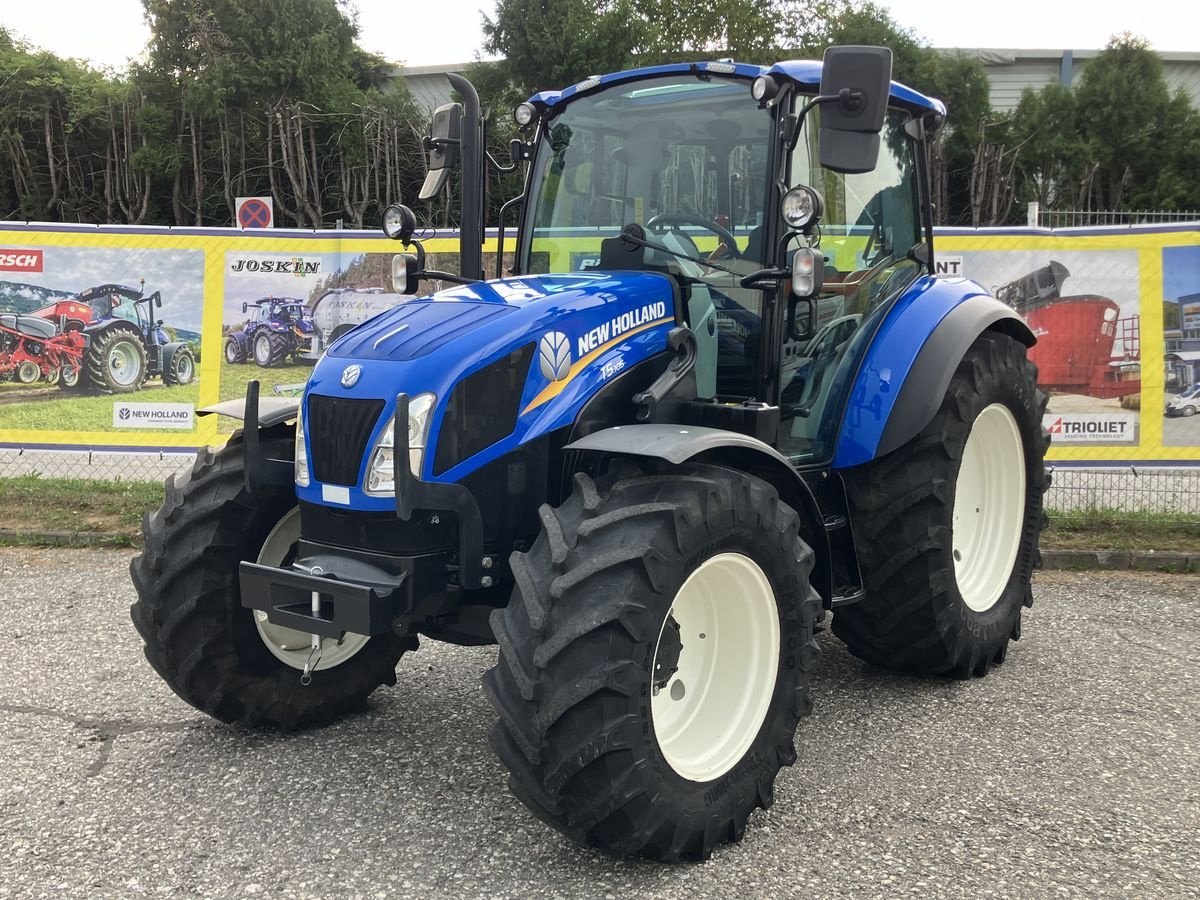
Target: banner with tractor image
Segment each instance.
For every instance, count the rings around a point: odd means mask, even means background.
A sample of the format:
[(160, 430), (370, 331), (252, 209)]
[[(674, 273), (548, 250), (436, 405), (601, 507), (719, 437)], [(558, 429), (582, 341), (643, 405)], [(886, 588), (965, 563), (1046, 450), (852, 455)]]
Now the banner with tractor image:
[[(390, 276), (392, 255), (400, 248), (376, 232), (137, 228), (0, 224), (0, 447), (179, 448), (218, 444), (236, 423), (196, 414), (206, 405), (244, 395), (248, 381), (258, 379), (264, 396), (297, 394), (315, 361), (344, 331), (411, 297), (394, 291)], [(1021, 315), (1040, 340), (1030, 353), (1049, 398), (1046, 424), (1054, 436), (1050, 459), (1086, 462), (1200, 462), (1200, 231), (1191, 226), (1060, 230), (939, 230), (934, 251), (940, 273), (977, 280)], [(431, 269), (458, 271), (456, 234), (442, 231), (426, 241)], [(485, 268), (495, 272), (494, 237), (485, 246)]]

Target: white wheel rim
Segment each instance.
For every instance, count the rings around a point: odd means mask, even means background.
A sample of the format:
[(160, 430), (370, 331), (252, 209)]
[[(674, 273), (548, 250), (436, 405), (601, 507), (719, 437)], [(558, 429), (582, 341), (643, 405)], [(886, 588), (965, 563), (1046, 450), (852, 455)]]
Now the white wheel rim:
[(129, 386), (137, 383), (141, 375), (141, 361), (140, 356), (130, 340), (120, 340), (110, 348), (109, 357), (109, 367), (110, 375), (114, 383), (123, 386)]
[(258, 337), (255, 342), (255, 354), (257, 362), (264, 364), (270, 360), (270, 342), (268, 336), (264, 334)]
[(178, 368), (177, 380), (181, 383), (186, 384), (191, 381), (193, 368), (190, 356), (184, 355), (181, 359)]
[(238, 354), (237, 346), (233, 343), (227, 343), (225, 348), (227, 361), (231, 362), (235, 362)]
[(964, 448), (956, 481), (953, 514), (952, 550), (957, 584), (964, 602), (974, 612), (985, 612), (996, 604), (1009, 581), (1021, 542), (1026, 494), (1026, 472), (1023, 442), (1016, 419), (1006, 405), (994, 403), (985, 408), (974, 421)]
[[(756, 738), (770, 706), (778, 674), (780, 638), (779, 618), (774, 592), (764, 572), (753, 560), (739, 553), (722, 553), (703, 562), (683, 583), (659, 634), (652, 677), (651, 714), (658, 746), (675, 773), (691, 781), (706, 782), (723, 776), (741, 761)], [(665, 673), (657, 674), (664, 633), (673, 619), (678, 624), (681, 646), (676, 671), (661, 689), (654, 685)]]
[[(312, 654), (312, 641), (309, 633), (271, 623), (263, 610), (253, 610), (253, 616), (259, 634), (268, 650), (278, 659), (292, 668), (303, 671)], [(262, 565), (281, 566), (300, 536), (300, 508), (294, 508), (279, 521), (269, 534), (256, 561)], [(333, 668), (343, 663), (358, 652), (369, 641), (369, 636), (347, 633), (340, 642), (330, 638), (323, 639), (320, 657), (313, 669), (317, 671)]]

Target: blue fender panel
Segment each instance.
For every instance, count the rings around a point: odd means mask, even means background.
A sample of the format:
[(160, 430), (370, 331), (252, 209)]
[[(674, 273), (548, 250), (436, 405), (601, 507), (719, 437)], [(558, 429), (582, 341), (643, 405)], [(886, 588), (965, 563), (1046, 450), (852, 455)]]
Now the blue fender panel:
[(913, 284), (892, 306), (860, 365), (839, 430), (832, 468), (847, 468), (865, 463), (898, 447), (917, 434), (936, 412), (949, 380), (970, 343), (989, 327), (998, 327), (1031, 346), (1035, 338), (1016, 313), (987, 294), (983, 287), (966, 279), (933, 278), (927, 275)]

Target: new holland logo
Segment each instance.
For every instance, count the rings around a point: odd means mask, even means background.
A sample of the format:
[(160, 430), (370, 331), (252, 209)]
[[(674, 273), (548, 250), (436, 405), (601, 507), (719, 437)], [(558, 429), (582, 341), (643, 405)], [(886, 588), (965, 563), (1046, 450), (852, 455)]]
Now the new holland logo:
[(569, 340), (565, 335), (559, 332), (550, 332), (543, 336), (539, 344), (539, 363), (540, 371), (546, 379), (555, 382), (565, 380), (571, 367), (572, 359)]
[(349, 365), (343, 372), (340, 379), (341, 385), (346, 388), (353, 387), (357, 382), (361, 374), (361, 366), (357, 365)]

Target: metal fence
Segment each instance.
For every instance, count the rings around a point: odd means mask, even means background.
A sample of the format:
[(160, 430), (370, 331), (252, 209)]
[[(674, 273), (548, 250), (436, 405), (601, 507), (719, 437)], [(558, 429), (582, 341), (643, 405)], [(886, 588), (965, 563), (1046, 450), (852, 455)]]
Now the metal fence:
[(1030, 205), (1030, 225), (1045, 228), (1077, 228), (1097, 226), (1126, 226), (1156, 224), (1200, 223), (1200, 210), (1174, 211), (1153, 211), (1149, 210), (1129, 211), (1059, 210), (1040, 210), (1035, 203)]
[(1046, 499), (1048, 508), (1063, 517), (1082, 518), (1111, 512), (1118, 513), (1152, 514), (1177, 520), (1180, 525), (1200, 525), (1200, 466), (1186, 467), (1164, 467), (1130, 466), (1095, 468), (1051, 466), (1052, 484)]
[[(1200, 465), (1172, 467), (1130, 465), (1103, 467), (1087, 467), (1049, 464), (1053, 482), (1046, 498), (1047, 507), (1057, 519), (1082, 521), (1113, 514), (1135, 514), (1155, 517), (1160, 527), (1200, 528)], [(171, 474), (189, 470), (195, 455), (189, 452), (14, 449), (0, 449), (0, 478), (28, 476), (92, 480), (162, 482)]]

